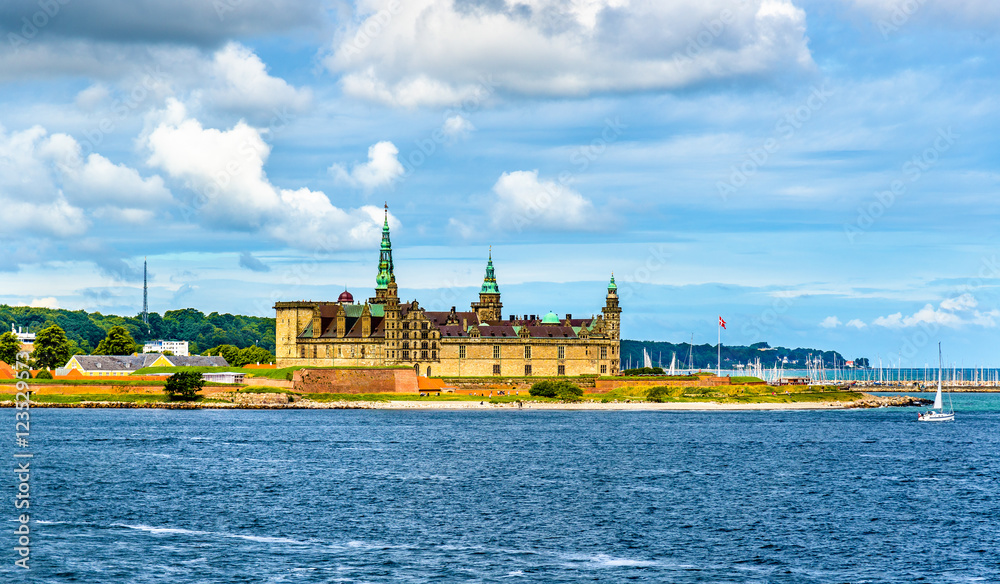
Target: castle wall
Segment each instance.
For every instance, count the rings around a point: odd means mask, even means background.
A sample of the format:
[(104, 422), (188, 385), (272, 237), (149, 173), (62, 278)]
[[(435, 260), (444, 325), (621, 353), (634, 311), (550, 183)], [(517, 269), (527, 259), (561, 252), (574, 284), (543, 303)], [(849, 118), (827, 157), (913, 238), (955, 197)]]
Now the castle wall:
[(293, 378), (293, 390), (308, 393), (418, 393), (417, 377), (413, 369), (304, 369), (295, 372)]

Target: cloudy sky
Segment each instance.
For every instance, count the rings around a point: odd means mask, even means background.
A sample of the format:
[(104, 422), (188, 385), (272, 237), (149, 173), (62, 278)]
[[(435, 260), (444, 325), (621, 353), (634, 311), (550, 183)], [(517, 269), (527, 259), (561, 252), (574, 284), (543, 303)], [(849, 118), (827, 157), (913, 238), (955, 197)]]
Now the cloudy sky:
[(942, 339), (950, 361), (998, 366), (1000, 255), (997, 245), (1000, 113), (1000, 4), (990, 0), (312, 0), (131, 0), (8, 0), (0, 4), (0, 302), (128, 314), (141, 311), (142, 258), (150, 259), (150, 310), (185, 308), (267, 315), (274, 300), (333, 299), (346, 286), (360, 299), (372, 295), (383, 204), (389, 202), (400, 294), (437, 310), (474, 301), (491, 244), (506, 313), (597, 313), (612, 270), (622, 290), (625, 338), (715, 343), (718, 314), (730, 323), (724, 342), (817, 347), (917, 366), (936, 360), (935, 342)]

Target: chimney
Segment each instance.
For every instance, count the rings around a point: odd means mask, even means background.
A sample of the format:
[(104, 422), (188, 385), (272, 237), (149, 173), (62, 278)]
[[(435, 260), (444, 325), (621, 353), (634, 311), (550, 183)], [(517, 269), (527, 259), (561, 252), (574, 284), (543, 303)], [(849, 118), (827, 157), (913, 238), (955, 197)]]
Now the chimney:
[(569, 320), (573, 319), (572, 318), (572, 314), (571, 313), (567, 313), (566, 315), (566, 319)]
[(467, 322), (467, 318), (463, 318), (462, 321), (462, 325), (463, 331), (467, 330), (468, 329)]
[(516, 319), (516, 315), (511, 314), (510, 316), (509, 314), (509, 321), (514, 322)]

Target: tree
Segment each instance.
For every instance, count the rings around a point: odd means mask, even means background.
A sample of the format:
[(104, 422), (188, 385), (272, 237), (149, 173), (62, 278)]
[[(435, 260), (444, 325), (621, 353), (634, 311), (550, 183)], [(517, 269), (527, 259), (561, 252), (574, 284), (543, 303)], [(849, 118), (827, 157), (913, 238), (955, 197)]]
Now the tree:
[(42, 369), (35, 375), (35, 379), (47, 379), (51, 380), (53, 377), (50, 371), (46, 369)]
[(14, 334), (8, 331), (0, 335), (0, 361), (8, 364), (14, 366), (17, 360), (17, 354), (20, 352), (21, 344)]
[(168, 396), (170, 400), (188, 401), (192, 401), (197, 397), (197, 393), (203, 388), (204, 381), (200, 373), (193, 371), (177, 372), (170, 376), (167, 380), (164, 391)]
[(56, 324), (37, 332), (32, 355), (37, 367), (43, 369), (53, 369), (64, 366), (70, 356), (70, 345), (63, 329)]
[(855, 358), (854, 363), (856, 368), (866, 368), (864, 369), (870, 368), (870, 364), (868, 358)]
[(93, 354), (98, 355), (132, 355), (136, 350), (136, 344), (133, 338), (126, 328), (122, 326), (114, 326), (108, 331), (107, 335), (98, 345)]

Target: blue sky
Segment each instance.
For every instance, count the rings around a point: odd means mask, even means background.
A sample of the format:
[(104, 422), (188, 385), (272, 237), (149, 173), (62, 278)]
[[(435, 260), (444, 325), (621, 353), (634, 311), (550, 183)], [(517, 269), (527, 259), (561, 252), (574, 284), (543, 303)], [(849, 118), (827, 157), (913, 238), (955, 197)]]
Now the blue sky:
[(267, 315), (274, 300), (334, 299), (343, 287), (366, 299), (374, 285), (383, 202), (389, 201), (400, 294), (437, 310), (474, 301), (490, 245), (507, 313), (597, 313), (612, 270), (621, 288), (625, 338), (714, 343), (719, 313), (730, 323), (723, 342), (808, 346), (916, 366), (934, 361), (937, 339), (956, 364), (998, 366), (1000, 255), (997, 248), (1000, 5), (984, 0), (677, 0), (413, 0), (408, 2), (305, 0), (290, 7), (262, 0), (137, 0), (131, 3), (12, 0), (0, 5), (0, 234), (0, 302), (128, 314), (141, 310), (141, 261), (149, 257), (151, 310), (185, 308)]

